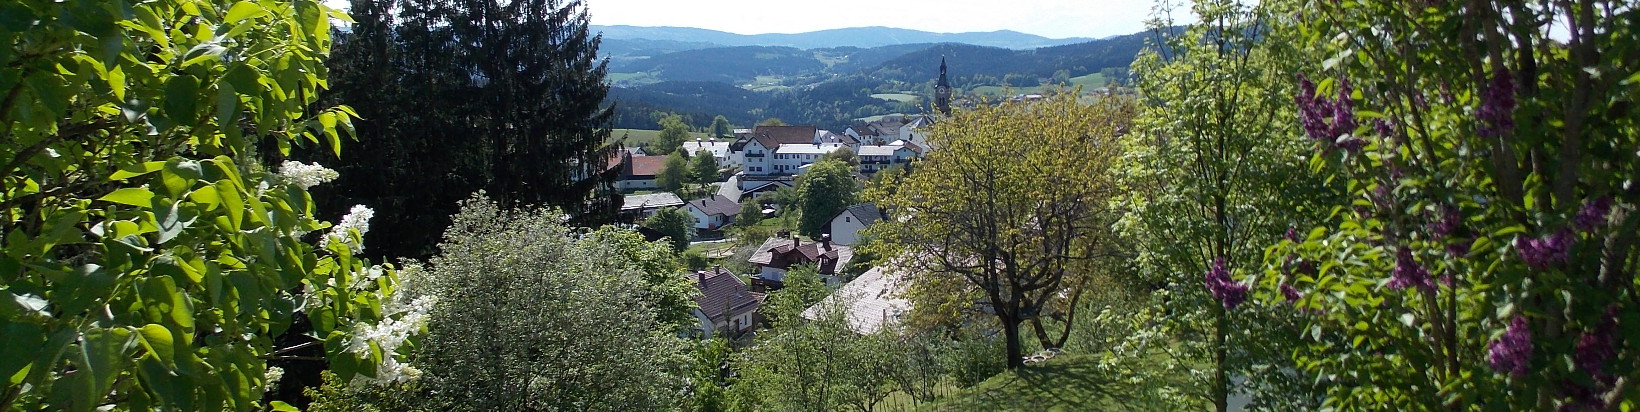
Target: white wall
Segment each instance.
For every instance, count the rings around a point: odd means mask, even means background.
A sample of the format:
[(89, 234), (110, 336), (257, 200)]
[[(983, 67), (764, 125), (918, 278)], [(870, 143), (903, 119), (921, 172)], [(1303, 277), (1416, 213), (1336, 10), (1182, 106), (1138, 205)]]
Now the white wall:
[(843, 245), (853, 245), (857, 243), (859, 239), (859, 232), (865, 227), (853, 213), (845, 211), (838, 216), (834, 217), (830, 223), (831, 227), (831, 238), (832, 242)]

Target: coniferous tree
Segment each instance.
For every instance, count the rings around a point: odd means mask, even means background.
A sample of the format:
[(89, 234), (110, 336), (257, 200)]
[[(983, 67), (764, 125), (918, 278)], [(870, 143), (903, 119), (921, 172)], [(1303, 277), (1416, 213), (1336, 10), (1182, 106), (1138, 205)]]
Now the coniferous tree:
[[(595, 57), (600, 38), (589, 33), (585, 2), (550, 0), (353, 0), (351, 9), (357, 21), (330, 59), (334, 87), (328, 99), (358, 107), (356, 154), (337, 166), (343, 177), (334, 186), (315, 194), (327, 205), (365, 203), (380, 205), (377, 226), (384, 240), (369, 252), (383, 256), (426, 257), (435, 250), (439, 227), (447, 226), (459, 200), (480, 189), (505, 206), (534, 205), (560, 208), (579, 225), (594, 225), (612, 220), (621, 202), (614, 185), (620, 169), (609, 167), (615, 145), (607, 144), (613, 107), (604, 105), (606, 64)], [(305, 153), (299, 156), (320, 158), (324, 153)]]

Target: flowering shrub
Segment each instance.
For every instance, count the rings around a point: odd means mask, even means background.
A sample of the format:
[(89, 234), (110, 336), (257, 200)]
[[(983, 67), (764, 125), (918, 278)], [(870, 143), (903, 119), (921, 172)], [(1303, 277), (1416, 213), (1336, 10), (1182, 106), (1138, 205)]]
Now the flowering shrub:
[[(1269, 305), (1290, 305), (1306, 316), (1309, 332), (1293, 358), (1325, 388), (1328, 406), (1343, 409), (1569, 409), (1634, 408), (1640, 336), (1640, 314), (1636, 301), (1640, 191), (1634, 180), (1640, 170), (1640, 129), (1635, 106), (1639, 51), (1632, 42), (1638, 10), (1595, 6), (1603, 3), (1304, 1), (1297, 18), (1310, 55), (1331, 57), (1297, 78), (1295, 133), (1321, 142), (1309, 157), (1316, 178), (1345, 183), (1342, 201), (1318, 207), (1332, 210), (1329, 221), (1268, 248), (1253, 296)], [(1293, 261), (1317, 262), (1315, 271), (1293, 270)], [(1341, 135), (1362, 140), (1347, 146)]]
[[(326, 82), (323, 59), (330, 45), (330, 21), (347, 15), (316, 2), (266, 1), (214, 2), (190, 0), (58, 2), (26, 0), (6, 3), (0, 38), (10, 39), (0, 61), (0, 191), (0, 349), (0, 410), (245, 410), (289, 406), (258, 401), (284, 371), (268, 364), (288, 360), (299, 347), (275, 347), (274, 339), (291, 330), (297, 311), (304, 311), (314, 330), (308, 340), (322, 343), (333, 372), (349, 380), (357, 375), (381, 377), (377, 365), (397, 363), (402, 354), (373, 345), (368, 353), (343, 350), (353, 333), (405, 321), (411, 315), (381, 310), (395, 291), (396, 273), (384, 267), (370, 284), (349, 288), (369, 264), (341, 244), (312, 245), (301, 235), (331, 227), (316, 217), (307, 189), (336, 176), (321, 166), (286, 163), (274, 174), (256, 160), (284, 156), (293, 145), (324, 144), (340, 154), (339, 144), (354, 115), (346, 106), (309, 111)], [(360, 245), (364, 218), (342, 226), (350, 245)]]

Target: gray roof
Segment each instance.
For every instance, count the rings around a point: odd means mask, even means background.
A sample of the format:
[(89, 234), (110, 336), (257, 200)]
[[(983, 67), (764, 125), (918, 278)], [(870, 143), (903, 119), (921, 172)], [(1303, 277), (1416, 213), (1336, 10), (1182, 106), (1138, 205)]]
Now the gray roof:
[(689, 206), (701, 211), (704, 214), (709, 216), (714, 215), (733, 216), (739, 213), (741, 206), (736, 202), (726, 197), (714, 194), (706, 198), (695, 200), (688, 202)]
[(631, 195), (623, 196), (623, 203), (621, 207), (622, 211), (681, 206), (685, 203), (680, 198), (671, 192), (658, 193), (642, 195)]
[(872, 334), (884, 326), (896, 323), (913, 308), (911, 302), (899, 296), (903, 283), (903, 270), (889, 269), (885, 266), (879, 266), (871, 269), (814, 305), (804, 310), (800, 315), (809, 320), (819, 319), (826, 310), (841, 310), (845, 312), (847, 324), (854, 332), (862, 334)]
[(869, 226), (877, 221), (887, 219), (884, 214), (873, 202), (868, 202), (848, 207), (843, 213), (851, 213), (857, 218), (862, 225)]
[(739, 187), (740, 183), (740, 174), (737, 173), (721, 184), (720, 184), (716, 193), (719, 196), (725, 197), (738, 203), (742, 200), (742, 192)]

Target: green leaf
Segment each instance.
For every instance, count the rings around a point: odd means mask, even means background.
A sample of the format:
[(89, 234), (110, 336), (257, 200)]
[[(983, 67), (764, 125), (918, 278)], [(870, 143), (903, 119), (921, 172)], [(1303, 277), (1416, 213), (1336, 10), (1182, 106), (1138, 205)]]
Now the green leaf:
[(122, 188), (97, 199), (104, 201), (140, 207), (149, 207), (154, 196), (153, 192), (143, 188)]
[(281, 401), (274, 401), (269, 404), (273, 411), (290, 412), (301, 412), (297, 407), (292, 406), (285, 402)]
[(175, 238), (196, 221), (198, 216), (189, 209), (180, 208), (181, 202), (170, 204), (168, 208), (164, 207), (155, 210), (155, 217), (159, 231), (159, 237), (156, 244), (163, 244)]
[(139, 329), (140, 342), (152, 359), (157, 361), (167, 369), (175, 369), (175, 363), (176, 353), (175, 340), (171, 331), (162, 325), (150, 323)]
[[(117, 171), (111, 175), (110, 179), (118, 181), (148, 174), (163, 168), (166, 162), (164, 161), (151, 161), (138, 164), (135, 164), (122, 167)], [(142, 205), (146, 206), (146, 202)]]
[(252, 1), (240, 1), (231, 6), (224, 18), (224, 23), (237, 23), (242, 20), (249, 18), (261, 17), (268, 13), (265, 8)]

